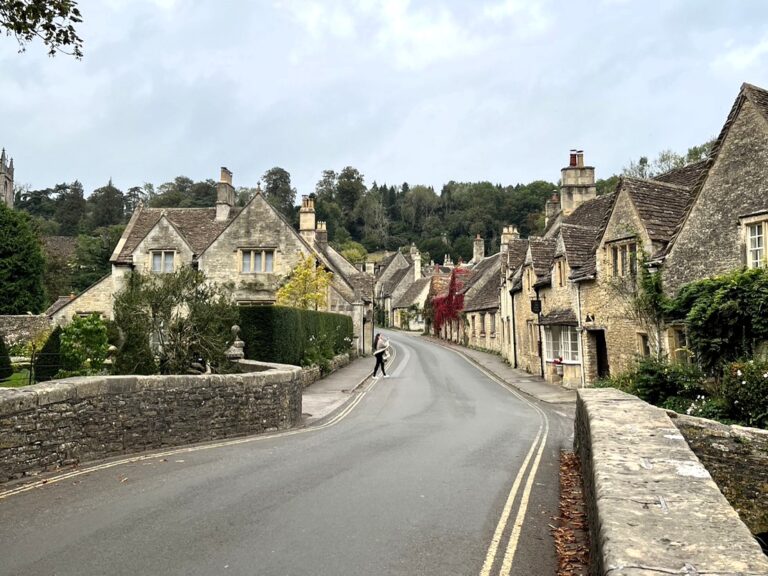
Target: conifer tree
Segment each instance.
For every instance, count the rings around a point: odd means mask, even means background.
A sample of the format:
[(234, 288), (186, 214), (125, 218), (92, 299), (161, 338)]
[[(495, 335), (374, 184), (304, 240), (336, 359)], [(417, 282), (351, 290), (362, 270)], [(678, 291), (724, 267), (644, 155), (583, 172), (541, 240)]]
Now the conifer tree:
[(29, 312), (37, 313), (42, 310), (44, 302), (43, 274), (44, 268), (44, 258), (39, 240), (34, 232), (26, 214), (10, 210), (4, 203), (0, 203), (0, 314), (25, 314)]
[(62, 369), (60, 351), (60, 338), (62, 330), (58, 325), (50, 335), (40, 351), (38, 352), (34, 362), (34, 374), (36, 382), (41, 382), (53, 379), (58, 372)]

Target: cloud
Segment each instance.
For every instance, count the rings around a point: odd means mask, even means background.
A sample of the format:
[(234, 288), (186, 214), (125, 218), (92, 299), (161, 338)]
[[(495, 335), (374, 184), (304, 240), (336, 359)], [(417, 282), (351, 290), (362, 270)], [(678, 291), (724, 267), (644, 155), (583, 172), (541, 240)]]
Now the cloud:
[(768, 55), (768, 37), (764, 37), (755, 44), (748, 46), (740, 46), (733, 48), (716, 58), (713, 64), (715, 68), (727, 70), (734, 70), (742, 72), (759, 66), (764, 67), (762, 63), (765, 56)]
[(498, 23), (510, 20), (516, 23), (516, 30), (525, 31), (531, 34), (543, 32), (549, 28), (551, 21), (544, 9), (542, 3), (536, 0), (504, 0), (484, 5), (482, 11), (482, 16), (486, 19)]

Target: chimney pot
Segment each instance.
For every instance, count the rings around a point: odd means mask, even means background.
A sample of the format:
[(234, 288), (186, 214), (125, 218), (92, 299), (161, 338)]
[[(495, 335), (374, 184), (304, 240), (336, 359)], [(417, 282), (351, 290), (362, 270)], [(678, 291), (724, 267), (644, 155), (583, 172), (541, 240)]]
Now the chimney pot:
[(576, 155), (577, 157), (577, 166), (579, 167), (583, 167), (584, 165), (583, 150), (578, 150)]
[(233, 175), (231, 171), (227, 168), (222, 166), (221, 168), (220, 177), (220, 181), (231, 185), (232, 183), (232, 177)]
[(574, 167), (577, 165), (577, 152), (575, 149), (571, 149), (570, 151), (569, 166)]

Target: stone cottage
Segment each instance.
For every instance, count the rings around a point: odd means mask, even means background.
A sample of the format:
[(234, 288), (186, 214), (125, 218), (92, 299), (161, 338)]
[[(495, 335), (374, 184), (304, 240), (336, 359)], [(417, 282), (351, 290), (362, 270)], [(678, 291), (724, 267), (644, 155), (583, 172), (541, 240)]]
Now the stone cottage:
[(296, 231), (284, 217), (268, 203), (259, 190), (243, 208), (236, 207), (232, 173), (222, 167), (220, 181), (217, 185), (217, 204), (211, 208), (148, 208), (140, 205), (133, 214), (111, 257), (112, 272), (57, 310), (53, 316), (57, 324), (66, 323), (73, 315), (97, 312), (108, 318), (112, 317), (114, 297), (124, 286), (129, 272), (154, 273), (172, 272), (182, 266), (192, 266), (203, 272), (211, 282), (234, 283), (234, 299), (241, 306), (274, 304), (276, 291), (303, 257), (310, 256), (332, 274), (327, 310), (352, 316), (358, 349), (369, 348), (372, 341), (372, 318), (373, 276), (360, 272), (328, 244), (325, 223), (315, 221), (314, 199), (303, 196), (300, 212), (300, 230)]

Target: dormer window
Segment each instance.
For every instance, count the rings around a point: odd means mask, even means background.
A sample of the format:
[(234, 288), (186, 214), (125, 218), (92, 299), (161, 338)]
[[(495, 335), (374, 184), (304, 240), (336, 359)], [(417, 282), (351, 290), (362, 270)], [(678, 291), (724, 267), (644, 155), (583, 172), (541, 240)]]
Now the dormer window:
[(167, 250), (150, 251), (151, 261), (151, 271), (154, 273), (170, 273), (174, 272), (174, 267), (175, 251)]
[(274, 257), (275, 253), (274, 249), (240, 249), (240, 272), (244, 274), (257, 273), (272, 273), (274, 270)]

